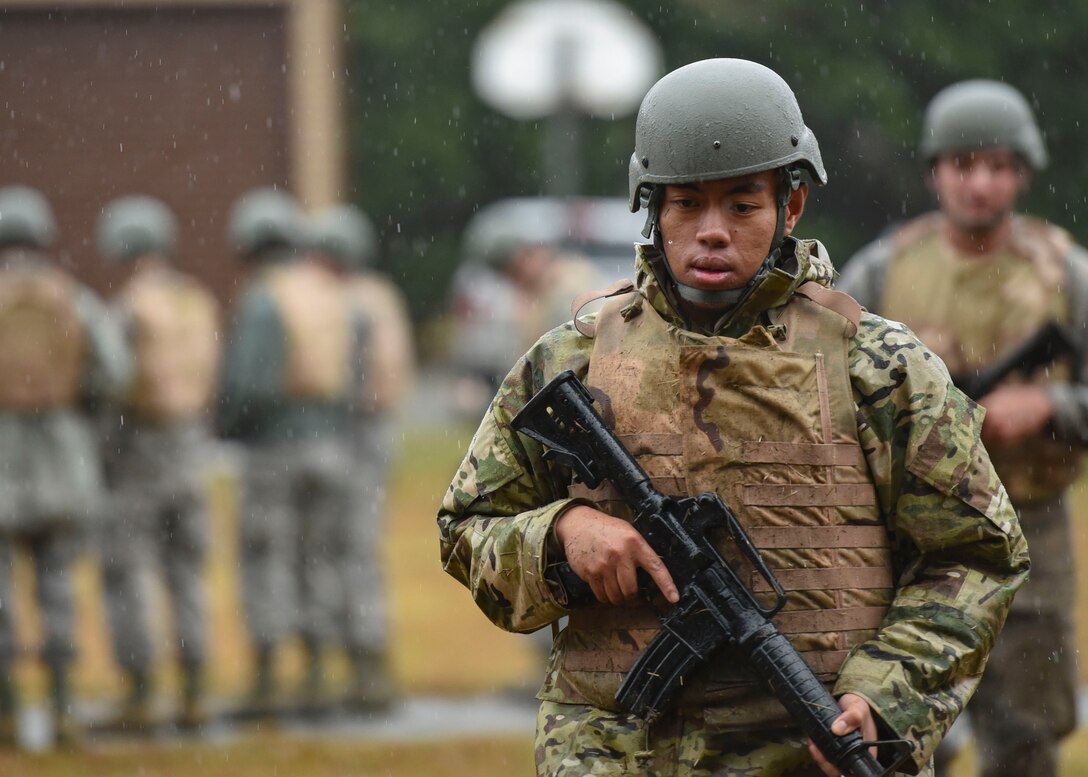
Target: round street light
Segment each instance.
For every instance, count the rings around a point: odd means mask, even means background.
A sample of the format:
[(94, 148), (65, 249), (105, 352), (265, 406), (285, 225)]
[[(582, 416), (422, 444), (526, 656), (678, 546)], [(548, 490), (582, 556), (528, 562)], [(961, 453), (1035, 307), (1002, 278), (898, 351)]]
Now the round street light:
[(473, 52), (472, 81), (481, 98), (500, 112), (520, 120), (545, 117), (568, 105), (600, 118), (624, 115), (636, 109), (647, 89), (656, 81), (662, 66), (659, 44), (648, 28), (628, 9), (613, 0), (522, 0), (511, 4), (479, 35)]

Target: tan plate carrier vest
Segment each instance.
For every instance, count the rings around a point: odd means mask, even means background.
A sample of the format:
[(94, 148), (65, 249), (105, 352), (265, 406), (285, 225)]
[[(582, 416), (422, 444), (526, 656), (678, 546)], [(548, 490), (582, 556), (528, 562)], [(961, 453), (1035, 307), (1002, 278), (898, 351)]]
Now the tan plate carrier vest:
[(346, 398), (350, 377), (351, 317), (348, 298), (339, 277), (312, 262), (300, 260), (269, 268), (267, 278), (268, 288), (280, 314), (287, 339), (285, 389), (287, 397), (296, 400), (341, 401)]
[(87, 354), (86, 334), (76, 308), (76, 288), (72, 280), (60, 270), (46, 266), (34, 265), (0, 269), (0, 411), (21, 412), (47, 411), (73, 407), (78, 400)]
[[(888, 269), (880, 312), (884, 316), (904, 323), (944, 361), (953, 375), (985, 367), (1050, 321), (1067, 324), (1070, 318), (1067, 284), (1067, 257), (1071, 242), (1066, 232), (1037, 220), (1020, 216), (1014, 222), (1013, 245), (1007, 254), (991, 259), (956, 258), (939, 233), (940, 218), (929, 214), (910, 223), (894, 237), (895, 252)], [(1014, 505), (1053, 500), (1069, 488), (1079, 473), (1084, 448), (1045, 433), (1014, 446), (987, 446), (994, 466)], [(1071, 366), (1065, 358), (1033, 377), (1035, 383), (1070, 380)], [(1009, 382), (1024, 380), (1016, 375)]]
[(169, 423), (196, 417), (208, 407), (216, 388), (220, 356), (218, 304), (209, 292), (189, 277), (169, 270), (156, 269), (133, 277), (124, 293), (124, 303), (131, 316), (134, 330), (136, 373), (128, 405), (139, 418), (154, 423)]
[[(889, 539), (859, 441), (847, 361), (848, 339), (857, 325), (802, 296), (805, 286), (777, 316), (785, 336), (779, 342), (761, 325), (739, 340), (695, 335), (668, 324), (647, 305), (627, 321), (621, 311), (631, 296), (608, 302), (598, 320), (587, 383), (604, 408), (604, 416), (661, 492), (679, 497), (715, 491), (731, 506), (788, 594), (788, 604), (774, 620), (821, 679), (830, 685), (851, 649), (874, 635), (894, 594)], [(568, 692), (593, 705), (615, 710), (614, 693), (640, 652), (658, 632), (658, 618), (648, 605), (625, 607), (593, 607), (572, 612), (560, 658)], [(748, 729), (791, 725), (784, 708), (755, 682), (741, 658), (728, 646), (686, 683), (681, 704), (703, 708), (708, 725), (721, 729)], [(630, 519), (630, 513), (607, 484), (592, 493), (576, 484), (570, 494), (591, 497), (604, 511)], [(770, 589), (724, 540), (719, 549), (758, 594)], [(831, 294), (853, 301), (822, 288), (810, 290), (819, 299)]]

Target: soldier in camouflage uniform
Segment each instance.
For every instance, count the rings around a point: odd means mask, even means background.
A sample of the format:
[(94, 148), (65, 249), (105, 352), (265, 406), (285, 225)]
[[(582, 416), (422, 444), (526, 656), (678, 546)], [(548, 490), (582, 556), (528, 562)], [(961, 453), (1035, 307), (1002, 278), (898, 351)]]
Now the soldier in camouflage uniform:
[[(1046, 151), (1030, 107), (1021, 94), (1007, 84), (978, 80), (955, 84), (935, 96), (925, 113), (921, 152), (929, 166), (929, 181), (940, 202), (940, 211), (921, 216), (866, 247), (846, 265), (840, 286), (873, 312), (905, 323), (944, 361), (953, 375), (968, 375), (988, 365), (1049, 321), (1065, 324), (1079, 339), (1080, 353), (1088, 352), (1088, 256), (1062, 229), (1014, 212), (1017, 198), (1027, 187), (1032, 173), (1046, 166)], [(1072, 618), (1075, 581), (1066, 491), (1079, 471), (1088, 429), (1088, 364), (1082, 361), (1077, 372), (1063, 362), (1031, 379), (1011, 378), (979, 401), (987, 412), (981, 435), (1016, 510), (1032, 552), (1032, 581), (1017, 597), (970, 713), (978, 739), (982, 775), (1056, 775), (1059, 740), (1075, 726), (1075, 663)]]
[(352, 508), (333, 540), (340, 544), (341, 569), (337, 570), (340, 594), (340, 640), (348, 651), (354, 675), (345, 700), (350, 707), (371, 708), (389, 703), (394, 691), (389, 665), (389, 635), (387, 593), (381, 555), (388, 477), (397, 449), (394, 432), (396, 412), (411, 389), (414, 367), (414, 351), (410, 321), (402, 294), (389, 279), (374, 269), (378, 247), (375, 229), (364, 213), (350, 204), (332, 205), (312, 215), (309, 240), (312, 255), (323, 258), (340, 268), (358, 318), (366, 323), (365, 335), (357, 339), (360, 347), (352, 360), (356, 370), (351, 423), (351, 440), (353, 463)]
[(75, 654), (71, 566), (100, 507), (103, 486), (100, 459), (88, 411), (118, 396), (128, 380), (128, 363), (122, 339), (99, 300), (52, 261), (46, 253), (54, 238), (55, 224), (49, 204), (37, 190), (16, 186), (0, 189), (0, 740), (14, 741), (16, 700), (12, 674), (18, 647), (13, 616), (13, 557), (17, 548), (30, 554), (35, 574), (35, 589), (44, 639), (40, 654), (51, 675), (53, 728), (62, 743), (76, 734), (70, 717), (67, 673)]
[(225, 350), (216, 423), (221, 434), (243, 443), (246, 453), (240, 533), (243, 600), (257, 667), (251, 700), (257, 712), (270, 712), (275, 699), (274, 662), (276, 648), (295, 633), (302, 637), (308, 661), (302, 701), (308, 706), (319, 700), (322, 646), (335, 634), (336, 558), (343, 546), (327, 542), (350, 508), (350, 456), (347, 444), (350, 384), (349, 356), (355, 335), (354, 318), (339, 278), (328, 266), (301, 258), (302, 216), (294, 199), (280, 191), (265, 189), (248, 192), (233, 207), (229, 231), (234, 245), (252, 268), (253, 276), (237, 307)]
[[(668, 570), (629, 522), (630, 513), (608, 486), (592, 491), (573, 481), (569, 470), (543, 458), (542, 446), (510, 430), (511, 417), (557, 373), (570, 369), (589, 384), (609, 424), (662, 491), (675, 496), (716, 491), (733, 509), (788, 592), (788, 603), (775, 620), (844, 709), (832, 731), (905, 738), (915, 746), (905, 772), (926, 772), (935, 747), (975, 689), (1015, 591), (1029, 571), (1026, 549), (1014, 512), (979, 440), (982, 412), (951, 386), (944, 366), (906, 328), (864, 312), (851, 298), (829, 288), (835, 273), (820, 242), (791, 237), (812, 182), (826, 181), (819, 149), (786, 82), (763, 65), (723, 58), (694, 63), (667, 75), (650, 90), (640, 108), (630, 172), (631, 208), (647, 207), (647, 245), (636, 246), (636, 286), (623, 288), (601, 311), (550, 331), (513, 367), (483, 421), (438, 513), (444, 569), (470, 589), (477, 604), (494, 623), (511, 631), (528, 631), (568, 614), (569, 624), (556, 639), (540, 695), (536, 748), (537, 774), (747, 775), (769, 777), (839, 773), (812, 747), (730, 647), (687, 678), (676, 708), (652, 724), (619, 710), (613, 698), (626, 671), (658, 630), (657, 612), (679, 596)], [(570, 609), (552, 566), (563, 559), (594, 590), (597, 606)], [(649, 604), (639, 596), (636, 570), (642, 569), (660, 589)]]
[(559, 220), (568, 216), (541, 208), (539, 201), (514, 199), (495, 202), (478, 211), (466, 226), (462, 242), (462, 263), (454, 279), (455, 293), (454, 307), (459, 329), (450, 356), (460, 374), (455, 389), (455, 404), (477, 416), (493, 396), (512, 362), (542, 334), (570, 317), (570, 304), (575, 295), (600, 285), (599, 275), (592, 263), (577, 254), (559, 252), (558, 241), (567, 235)]
[(105, 595), (115, 657), (128, 676), (131, 694), (119, 722), (128, 729), (151, 726), (151, 675), (153, 655), (150, 618), (150, 571), (163, 570), (173, 612), (175, 639), (182, 672), (182, 726), (192, 726), (202, 722), (201, 689), (206, 653), (206, 599), (204, 575), (209, 533), (202, 465), (210, 442), (210, 406), (216, 386), (219, 355), (219, 307), (214, 297), (197, 280), (173, 268), (177, 231), (174, 216), (163, 203), (150, 197), (130, 196), (113, 201), (104, 210), (98, 225), (99, 250), (109, 259), (130, 264), (131, 274), (112, 305), (133, 356), (134, 380), (114, 423), (106, 456), (112, 503), (102, 526), (100, 552)]

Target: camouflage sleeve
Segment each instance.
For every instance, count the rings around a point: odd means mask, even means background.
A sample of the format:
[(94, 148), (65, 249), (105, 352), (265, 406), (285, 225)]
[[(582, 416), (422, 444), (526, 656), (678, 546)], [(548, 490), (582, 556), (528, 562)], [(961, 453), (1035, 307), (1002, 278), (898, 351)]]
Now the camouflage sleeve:
[(891, 256), (891, 245), (889, 239), (881, 238), (863, 247), (846, 262), (834, 287), (852, 296), (864, 307), (870, 311), (879, 313), (887, 266)]
[(571, 501), (566, 495), (570, 472), (543, 459), (543, 447), (511, 430), (510, 420), (540, 388), (560, 372), (570, 369), (583, 379), (587, 371), (591, 342), (568, 324), (546, 333), (507, 375), (474, 437), (467, 453), (445, 495), (438, 514), (441, 556), (445, 570), (469, 589), (479, 608), (497, 625), (509, 631), (532, 631), (562, 616), (565, 608), (544, 575), (553, 523)]
[(1067, 277), (1069, 301), (1070, 325), (1067, 329), (1077, 340), (1076, 345), (1079, 355), (1076, 380), (1066, 383), (1051, 383), (1048, 388), (1054, 407), (1052, 425), (1057, 435), (1064, 439), (1088, 442), (1088, 252), (1075, 245), (1068, 256), (1068, 273)]
[(979, 439), (984, 411), (951, 386), (944, 365), (903, 326), (865, 313), (851, 349), (851, 367), (862, 441), (893, 542), (898, 590), (877, 637), (857, 647), (844, 665), (835, 690), (838, 696), (849, 691), (866, 699), (890, 731), (915, 743), (915, 764), (924, 764), (974, 691), (1016, 590), (1025, 581), (1029, 566), (1027, 549), (1014, 511)]

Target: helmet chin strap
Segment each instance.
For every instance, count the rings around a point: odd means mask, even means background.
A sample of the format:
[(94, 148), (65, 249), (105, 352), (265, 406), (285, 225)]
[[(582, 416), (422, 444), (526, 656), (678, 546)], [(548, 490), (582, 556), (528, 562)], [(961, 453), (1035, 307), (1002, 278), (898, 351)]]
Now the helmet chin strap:
[[(738, 305), (758, 287), (780, 256), (784, 233), (788, 205), (793, 192), (799, 188), (801, 181), (800, 171), (796, 168), (781, 168), (779, 172), (778, 207), (775, 232), (767, 255), (754, 275), (742, 288), (723, 290), (705, 290), (682, 284), (677, 280), (667, 259), (660, 262), (672, 287), (682, 301), (704, 307), (730, 309)], [(642, 235), (652, 238), (654, 246), (665, 256), (665, 249), (659, 225), (660, 189), (642, 197), (648, 211), (646, 224)]]

